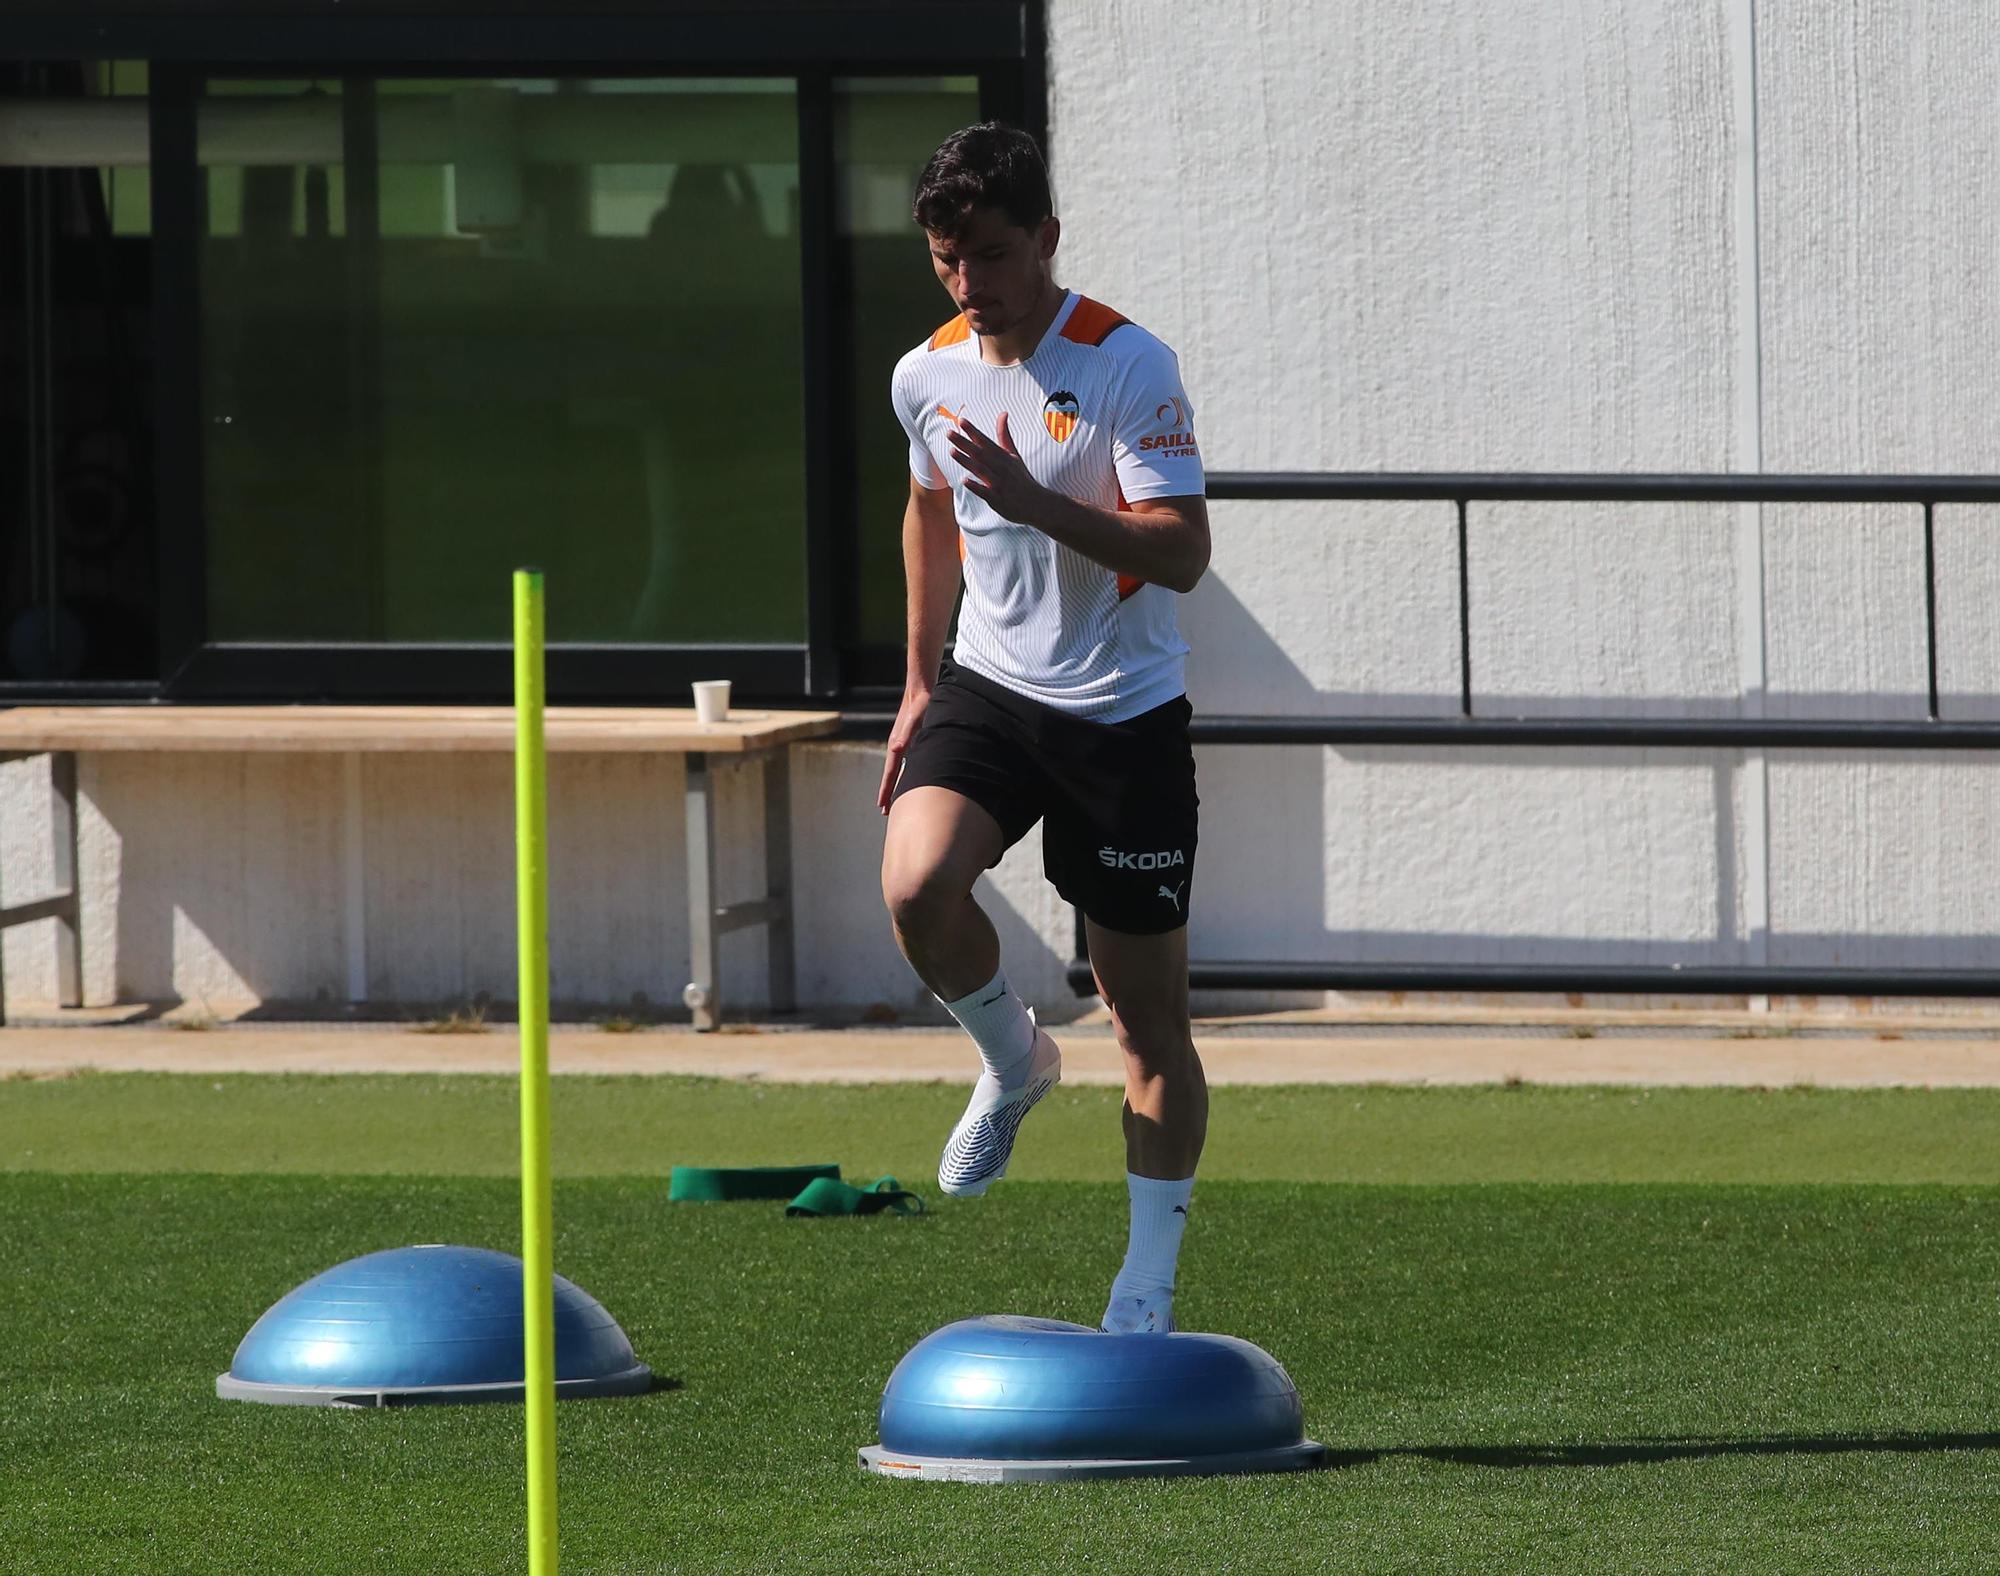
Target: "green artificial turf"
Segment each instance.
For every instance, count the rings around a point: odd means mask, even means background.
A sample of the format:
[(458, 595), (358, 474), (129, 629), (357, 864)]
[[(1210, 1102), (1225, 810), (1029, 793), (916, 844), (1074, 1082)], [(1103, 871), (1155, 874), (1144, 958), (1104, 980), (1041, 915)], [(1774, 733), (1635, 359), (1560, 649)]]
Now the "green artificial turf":
[[(1977, 1092), (1222, 1089), (1183, 1263), (1182, 1327), (1228, 1330), (1262, 1343), (1288, 1365), (1334, 1465), (1299, 1476), (985, 1488), (878, 1481), (855, 1469), (889, 1368), (928, 1329), (971, 1312), (1025, 1311), (1094, 1322), (1124, 1242), (1113, 1092), (1066, 1089), (1024, 1129), (1016, 1176), (981, 1201), (937, 1201), (929, 1167), (963, 1091), (930, 1087), (802, 1088), (686, 1079), (556, 1080), (557, 1267), (605, 1302), (668, 1385), (645, 1397), (564, 1404), (558, 1414), (565, 1572), (1662, 1572), (1994, 1572), (2000, 1561), (2000, 1099)], [(97, 1077), (0, 1083), (0, 1571), (490, 1572), (523, 1569), (521, 1411), (509, 1406), (342, 1413), (217, 1402), (212, 1382), (257, 1314), (293, 1285), (351, 1254), (427, 1240), (516, 1247), (513, 1089), (497, 1079)], [(668, 1165), (835, 1159), (855, 1178), (895, 1170), (934, 1201), (919, 1219), (785, 1220), (779, 1204), (669, 1205)]]
[[(2000, 1183), (2000, 1090), (1825, 1090), (1318, 1086), (1215, 1089), (1205, 1179), (1384, 1182), (1601, 1181)], [(481, 1076), (89, 1075), (0, 1082), (0, 1170), (514, 1174), (519, 1121), (513, 1080)], [(966, 1089), (932, 1084), (797, 1086), (687, 1078), (563, 1076), (552, 1081), (553, 1162), (558, 1175), (665, 1175), (672, 1164), (840, 1163), (850, 1177), (892, 1174), (925, 1188)], [(1062, 1087), (1036, 1110), (1009, 1174), (1017, 1180), (1118, 1181), (1122, 1174), (1117, 1090)]]
[[(564, 1404), (558, 1416), (565, 1570), (582, 1571), (992, 1572), (1001, 1571), (1990, 1571), (2000, 1565), (1999, 1193), (1989, 1189), (1570, 1186), (1382, 1187), (1233, 1182), (1204, 1186), (1183, 1266), (1186, 1322), (1256, 1338), (1289, 1365), (1336, 1466), (1295, 1477), (989, 1488), (885, 1482), (856, 1472), (884, 1376), (909, 1343), (952, 1316), (1007, 1308), (1091, 1320), (1122, 1244), (1120, 1191), (1087, 1184), (1022, 1184), (912, 1220), (789, 1221), (769, 1205), (666, 1206), (658, 1186), (633, 1178), (564, 1182), (557, 1191), (558, 1267), (600, 1296), (671, 1387), (641, 1398)], [(385, 1245), (442, 1238), (508, 1245), (517, 1217), (508, 1183), (481, 1179), (11, 1176), (1, 1197), (0, 1512), (8, 1549), (35, 1571), (512, 1571), (522, 1560), (520, 1412), (511, 1406), (342, 1413), (218, 1402), (210, 1387), (243, 1329), (287, 1287), (344, 1256)]]

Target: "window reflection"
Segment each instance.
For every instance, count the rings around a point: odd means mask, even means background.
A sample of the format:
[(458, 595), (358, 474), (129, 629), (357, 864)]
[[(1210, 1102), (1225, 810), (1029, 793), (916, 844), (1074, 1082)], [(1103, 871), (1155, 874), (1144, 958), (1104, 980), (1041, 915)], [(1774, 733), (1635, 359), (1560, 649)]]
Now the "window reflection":
[(901, 647), (906, 633), (900, 526), (909, 484), (906, 440), (889, 404), (889, 377), (898, 358), (950, 316), (951, 304), (930, 271), (924, 240), (909, 214), (916, 178), (938, 144), (953, 131), (980, 119), (975, 78), (911, 79), (848, 79), (836, 85), (836, 150), (840, 170), (839, 221), (853, 297), (852, 358), (848, 384), (855, 424), (854, 497), (861, 557), (858, 632), (864, 643)]
[[(240, 162), (209, 162), (202, 283), (211, 639), (431, 641), (504, 639), (506, 570), (532, 560), (550, 572), (552, 611), (566, 640), (619, 642), (796, 641), (804, 639), (804, 501), (795, 106), (790, 85), (553, 82), (384, 83), (343, 95), (340, 83), (227, 83), (245, 102), (203, 119), (202, 139)], [(364, 170), (346, 160), (372, 142), (377, 158)]]

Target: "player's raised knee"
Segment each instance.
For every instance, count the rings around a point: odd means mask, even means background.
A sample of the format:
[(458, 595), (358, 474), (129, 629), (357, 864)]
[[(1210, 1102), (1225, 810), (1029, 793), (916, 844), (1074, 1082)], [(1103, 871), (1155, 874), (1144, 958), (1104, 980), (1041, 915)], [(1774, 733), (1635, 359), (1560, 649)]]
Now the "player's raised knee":
[(882, 876), (882, 897), (894, 924), (902, 931), (920, 930), (940, 922), (968, 895), (969, 887), (949, 865), (919, 861), (885, 860)]

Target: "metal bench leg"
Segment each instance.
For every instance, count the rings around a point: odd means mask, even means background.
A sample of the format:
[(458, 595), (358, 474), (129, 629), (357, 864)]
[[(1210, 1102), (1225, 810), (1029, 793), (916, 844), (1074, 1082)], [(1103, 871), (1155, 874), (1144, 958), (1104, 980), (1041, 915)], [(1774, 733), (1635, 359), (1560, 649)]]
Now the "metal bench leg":
[(689, 935), (692, 977), (682, 995), (692, 1014), (695, 1029), (710, 1032), (719, 1025), (721, 1010), (719, 983), (719, 933), (716, 920), (714, 853), (714, 784), (706, 752), (689, 752), (685, 758), (686, 783), (687, 875), (689, 899)]
[(792, 897), (789, 748), (782, 746), (767, 753), (764, 759), (764, 822), (766, 853), (766, 894), (772, 908), (766, 924), (769, 1004), (774, 1012), (789, 1013), (795, 1008), (795, 960)]
[[(692, 752), (685, 757), (691, 980), (682, 993), (697, 1030), (714, 1030), (721, 1022), (720, 936), (751, 923), (766, 926), (770, 1009), (788, 1013), (795, 1009), (795, 961), (791, 904), (790, 753), (781, 749), (764, 754), (765, 892), (760, 898), (724, 906), (716, 901), (714, 813), (715, 776), (706, 753)], [(742, 765), (747, 757), (731, 756), (727, 763)]]
[(77, 796), (77, 758), (74, 752), (60, 751), (50, 756), (53, 851), (53, 881), (58, 892), (68, 893), (68, 901), (55, 916), (58, 988), (58, 999), (61, 1006), (73, 1008), (83, 1006), (82, 981)]

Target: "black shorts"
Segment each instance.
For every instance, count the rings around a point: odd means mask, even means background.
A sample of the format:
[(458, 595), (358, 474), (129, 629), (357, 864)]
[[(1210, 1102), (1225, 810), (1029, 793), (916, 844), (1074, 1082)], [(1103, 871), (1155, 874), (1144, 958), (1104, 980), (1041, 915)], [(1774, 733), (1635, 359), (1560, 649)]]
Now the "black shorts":
[(1159, 934), (1186, 923), (1197, 843), (1199, 802), (1188, 730), (1191, 708), (1184, 695), (1124, 722), (1103, 723), (1070, 716), (947, 661), (907, 754), (893, 795), (924, 786), (941, 786), (963, 795), (993, 815), (1009, 848), (1042, 820), (1045, 874), (1065, 900), (1104, 928), (1132, 934)]

